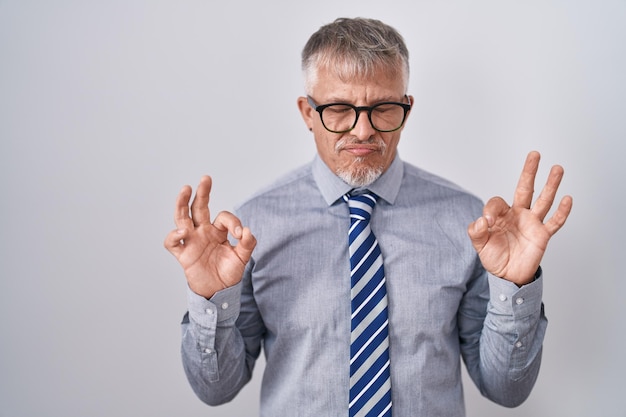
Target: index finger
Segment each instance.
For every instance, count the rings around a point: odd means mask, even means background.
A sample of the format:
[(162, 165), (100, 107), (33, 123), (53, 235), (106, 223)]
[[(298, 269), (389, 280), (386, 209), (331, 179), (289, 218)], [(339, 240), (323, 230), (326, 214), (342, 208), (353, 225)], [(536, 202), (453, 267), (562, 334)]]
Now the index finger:
[(534, 190), (534, 185), (540, 159), (540, 155), (538, 151), (533, 151), (528, 154), (514, 194), (513, 206), (519, 207), (530, 208), (532, 201)]

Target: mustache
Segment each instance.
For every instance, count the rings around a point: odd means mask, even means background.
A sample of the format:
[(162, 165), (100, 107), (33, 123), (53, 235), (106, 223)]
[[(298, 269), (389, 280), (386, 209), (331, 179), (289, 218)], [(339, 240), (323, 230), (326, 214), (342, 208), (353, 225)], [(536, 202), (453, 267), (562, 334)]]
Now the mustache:
[(355, 137), (344, 137), (337, 141), (335, 145), (335, 152), (339, 153), (342, 150), (351, 145), (362, 145), (364, 144), (373, 145), (379, 149), (383, 154), (386, 150), (387, 146), (385, 142), (381, 139), (373, 137), (371, 137), (366, 140), (361, 140)]

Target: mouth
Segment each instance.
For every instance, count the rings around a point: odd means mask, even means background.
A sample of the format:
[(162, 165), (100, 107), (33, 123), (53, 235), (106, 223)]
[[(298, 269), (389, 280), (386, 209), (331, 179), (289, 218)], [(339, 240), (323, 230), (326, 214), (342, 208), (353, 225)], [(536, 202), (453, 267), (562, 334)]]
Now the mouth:
[(380, 148), (376, 146), (371, 145), (359, 144), (350, 145), (344, 146), (341, 150), (358, 157), (362, 157), (367, 156), (371, 154), (380, 152)]
[(345, 152), (355, 157), (365, 157), (377, 153), (383, 154), (385, 150), (385, 142), (371, 138), (369, 139), (371, 140), (363, 141), (343, 139), (336, 143), (336, 147), (335, 147), (337, 154)]

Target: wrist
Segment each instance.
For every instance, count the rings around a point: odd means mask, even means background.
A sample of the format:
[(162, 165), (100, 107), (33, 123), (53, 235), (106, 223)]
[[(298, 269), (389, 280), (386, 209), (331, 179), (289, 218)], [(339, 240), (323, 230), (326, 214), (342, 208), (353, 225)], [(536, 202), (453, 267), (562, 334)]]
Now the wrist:
[(530, 278), (519, 283), (516, 283), (517, 286), (520, 287), (527, 285), (535, 281), (541, 277), (542, 273), (541, 265), (540, 267), (539, 265), (534, 275)]

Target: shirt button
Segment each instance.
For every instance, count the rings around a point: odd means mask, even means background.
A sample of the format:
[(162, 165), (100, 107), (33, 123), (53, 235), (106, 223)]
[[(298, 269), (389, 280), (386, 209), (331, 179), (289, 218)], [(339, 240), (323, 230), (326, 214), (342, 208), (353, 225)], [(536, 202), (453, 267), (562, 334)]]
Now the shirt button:
[(212, 349), (208, 348), (207, 348), (203, 351), (207, 354), (211, 354), (213, 353)]
[(507, 296), (504, 294), (500, 294), (499, 297), (500, 301), (504, 302), (505, 301), (507, 300)]
[(229, 305), (227, 302), (225, 302), (221, 304), (221, 308), (224, 310), (228, 309)]
[(525, 300), (521, 297), (520, 297), (518, 298), (517, 298), (515, 302), (516, 302), (517, 305), (521, 305), (524, 301)]
[(523, 342), (519, 341), (515, 343), (515, 347), (520, 348), (524, 345), (521, 343)]
[(209, 308), (208, 308), (205, 310), (208, 315), (213, 315), (213, 310)]

